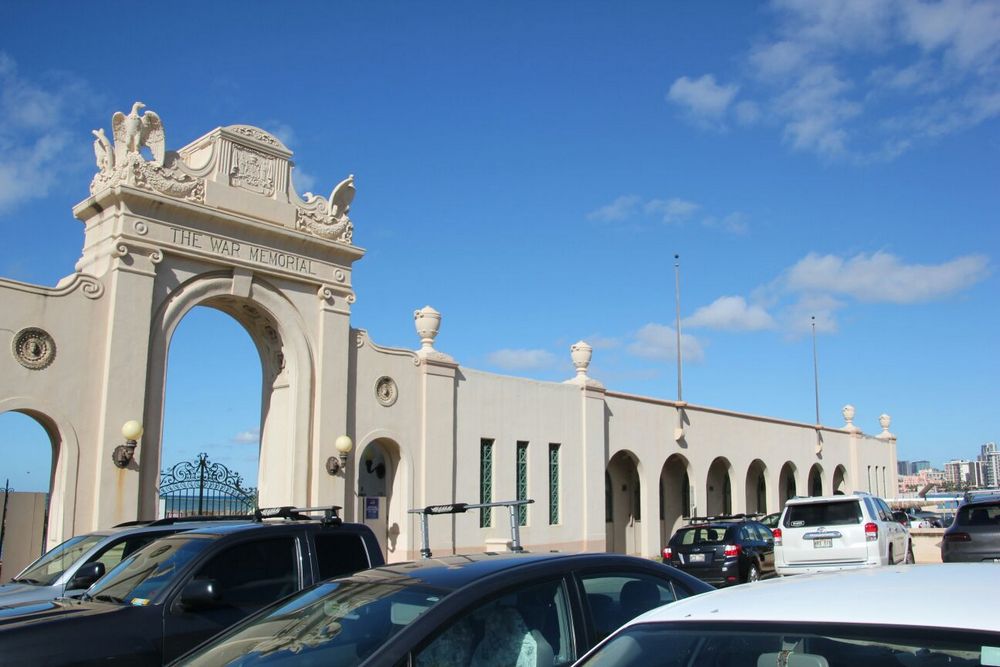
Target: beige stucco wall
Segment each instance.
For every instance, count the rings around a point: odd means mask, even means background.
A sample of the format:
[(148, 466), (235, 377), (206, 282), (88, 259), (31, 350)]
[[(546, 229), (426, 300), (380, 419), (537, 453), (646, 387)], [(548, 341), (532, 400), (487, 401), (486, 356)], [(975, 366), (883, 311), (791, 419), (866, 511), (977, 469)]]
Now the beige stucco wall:
[(6, 504), (6, 519), (4, 531), (2, 563), (0, 563), (0, 583), (8, 581), (43, 553), (44, 521), (46, 498), (44, 493), (22, 492), (10, 492), (9, 497), (0, 489), (0, 509)]

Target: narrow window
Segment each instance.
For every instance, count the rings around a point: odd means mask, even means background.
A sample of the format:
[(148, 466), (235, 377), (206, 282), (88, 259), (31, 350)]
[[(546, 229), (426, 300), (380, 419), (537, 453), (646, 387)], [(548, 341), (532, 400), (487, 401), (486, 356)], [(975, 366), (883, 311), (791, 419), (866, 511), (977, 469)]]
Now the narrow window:
[[(480, 503), (489, 503), (493, 501), (493, 440), (483, 438), (480, 444)], [(492, 508), (482, 508), (480, 511), (480, 524), (481, 528), (486, 528), (491, 526)]]
[[(528, 495), (527, 493), (528, 483), (527, 479), (528, 475), (528, 441), (518, 441), (516, 447), (516, 474), (517, 500), (526, 500)], [(527, 505), (520, 505), (518, 508), (518, 524), (525, 527), (527, 520)]]
[(555, 525), (559, 523), (559, 499), (560, 491), (559, 468), (559, 455), (560, 445), (557, 443), (549, 443), (549, 525)]

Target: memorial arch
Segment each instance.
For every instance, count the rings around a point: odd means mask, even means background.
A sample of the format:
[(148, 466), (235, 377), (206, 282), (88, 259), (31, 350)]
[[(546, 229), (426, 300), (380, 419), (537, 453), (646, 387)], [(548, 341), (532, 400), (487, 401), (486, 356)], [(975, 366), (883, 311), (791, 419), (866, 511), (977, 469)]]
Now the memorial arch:
[[(848, 491), (880, 469), (880, 489), (895, 485), (896, 441), (883, 414), (881, 434), (871, 437), (852, 425), (827, 427), (612, 391), (588, 374), (593, 349), (582, 340), (568, 350), (577, 374), (563, 382), (542, 382), (468, 369), (434, 345), (443, 316), (428, 305), (412, 312), (416, 350), (381, 347), (366, 330), (352, 327), (353, 264), (363, 258), (349, 213), (356, 189), (353, 175), (342, 179), (327, 198), (293, 191), (291, 153), (278, 138), (246, 124), (217, 128), (176, 151), (168, 150), (163, 122), (139, 103), (112, 118), (112, 136), (95, 130), (96, 171), (87, 197), (72, 209), (84, 226), (84, 245), (74, 271), (52, 288), (0, 279), (0, 337), (6, 337), (9, 354), (0, 355), (0, 412), (23, 411), (44, 426), (53, 445), (49, 546), (75, 534), (156, 516), (168, 350), (177, 325), (196, 306), (212, 308), (229, 315), (248, 332), (262, 364), (261, 445), (258, 481), (261, 505), (340, 505), (345, 519), (372, 523), (391, 561), (415, 557), (420, 547), (420, 527), (408, 510), (429, 505), (513, 499), (523, 493), (534, 500), (520, 528), (521, 542), (533, 549), (615, 550), (654, 556), (670, 533), (692, 513), (776, 510), (809, 481), (798, 477), (822, 461), (836, 491)], [(499, 548), (509, 536), (507, 523), (471, 513), (433, 523), (429, 543), (435, 554)], [(126, 441), (121, 427), (134, 419), (144, 426), (142, 435)]]

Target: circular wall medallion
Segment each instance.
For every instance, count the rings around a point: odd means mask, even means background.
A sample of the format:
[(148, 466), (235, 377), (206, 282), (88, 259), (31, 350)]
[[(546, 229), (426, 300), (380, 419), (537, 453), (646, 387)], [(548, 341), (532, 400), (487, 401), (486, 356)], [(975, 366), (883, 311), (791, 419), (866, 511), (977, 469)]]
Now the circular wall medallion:
[(376, 380), (375, 387), (375, 395), (378, 402), (385, 406), (391, 406), (396, 402), (398, 395), (398, 389), (396, 384), (393, 379), (387, 376), (382, 376)]
[(55, 358), (56, 350), (55, 342), (49, 333), (39, 328), (24, 328), (15, 335), (12, 344), (12, 353), (21, 365), (32, 370), (39, 370), (48, 367)]

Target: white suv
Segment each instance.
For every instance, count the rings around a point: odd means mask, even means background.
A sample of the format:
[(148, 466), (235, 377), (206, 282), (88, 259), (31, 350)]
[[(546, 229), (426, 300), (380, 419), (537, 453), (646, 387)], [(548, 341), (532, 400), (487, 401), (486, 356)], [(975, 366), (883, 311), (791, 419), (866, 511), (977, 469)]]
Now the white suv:
[(780, 575), (786, 575), (834, 570), (860, 568), (913, 562), (912, 547), (908, 529), (893, 519), (892, 511), (882, 499), (863, 492), (846, 495), (794, 498), (787, 501), (777, 527), (773, 529), (776, 572)]

